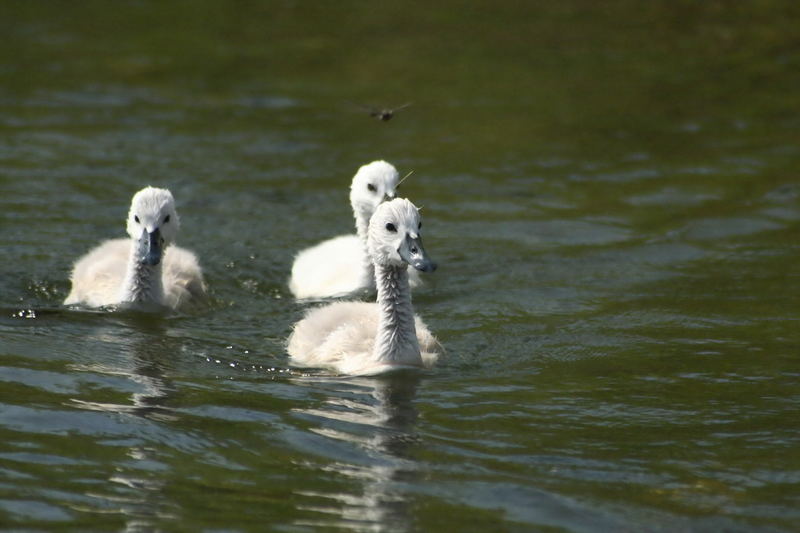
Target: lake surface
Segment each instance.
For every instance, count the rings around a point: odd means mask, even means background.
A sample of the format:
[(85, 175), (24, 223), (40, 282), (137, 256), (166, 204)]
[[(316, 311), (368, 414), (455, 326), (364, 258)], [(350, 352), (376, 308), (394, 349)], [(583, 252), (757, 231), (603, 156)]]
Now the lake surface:
[[(194, 2), (5, 2), (0, 9), (0, 338), (0, 528), (30, 531), (799, 531), (800, 517), (800, 47), (797, 2), (713, 2), (403, 3)], [(440, 267), (414, 295), (415, 308), (447, 349), (446, 359), (429, 372), (357, 380), (290, 366), (283, 342), (309, 305), (294, 302), (286, 284), (295, 252), (353, 228), (347, 188), (358, 166), (382, 158), (413, 174), (399, 191), (423, 208), (426, 248)], [(131, 196), (147, 184), (171, 188), (183, 223), (179, 244), (198, 253), (213, 296), (207, 309), (167, 316), (64, 308), (72, 262), (103, 239), (121, 237)], [(414, 102), (388, 122), (379, 122), (352, 103), (391, 106)]]

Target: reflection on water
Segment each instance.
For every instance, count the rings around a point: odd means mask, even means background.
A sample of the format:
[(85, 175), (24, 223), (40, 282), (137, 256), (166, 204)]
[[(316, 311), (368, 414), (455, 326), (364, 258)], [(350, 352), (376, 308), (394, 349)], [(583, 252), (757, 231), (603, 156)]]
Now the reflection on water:
[[(125, 403), (88, 401), (72, 397), (71, 402), (76, 408), (128, 416), (140, 417), (158, 423), (174, 423), (178, 417), (168, 404), (178, 391), (167, 375), (168, 367), (163, 354), (177, 351), (180, 347), (166, 335), (166, 328), (156, 315), (121, 312), (115, 315), (114, 325), (98, 328), (87, 335), (87, 341), (115, 347), (115, 352), (105, 360), (72, 365), (76, 371), (127, 378), (133, 385), (133, 390)], [(110, 507), (125, 517), (125, 531), (153, 531), (159, 520), (175, 518), (164, 498), (165, 479), (158, 473), (165, 468), (156, 449), (140, 442), (134, 437), (126, 453), (128, 460), (120, 463), (109, 480), (112, 484), (107, 492), (96, 490), (87, 494), (101, 502), (96, 509), (81, 509), (92, 512), (107, 512)]]
[(331, 394), (316, 407), (295, 410), (314, 423), (309, 430), (330, 439), (352, 445), (363, 453), (358, 461), (333, 461), (326, 469), (350, 479), (359, 490), (352, 492), (325, 492), (317, 490), (303, 490), (298, 493), (314, 502), (302, 505), (302, 509), (336, 517), (327, 519), (298, 519), (295, 524), (307, 526), (337, 526), (361, 530), (382, 531), (386, 530), (397, 531), (412, 530), (414, 522), (407, 497), (400, 485), (419, 479), (418, 466), (410, 450), (419, 443), (415, 431), (418, 414), (413, 402), (420, 379), (419, 373), (402, 372), (378, 378), (358, 378), (342, 380), (315, 378), (315, 382), (325, 388)]
[(91, 410), (133, 414), (156, 421), (170, 422), (178, 419), (165, 404), (175, 393), (175, 387), (164, 374), (166, 367), (162, 351), (171, 349), (165, 341), (165, 328), (149, 323), (145, 329), (120, 332), (118, 327), (101, 330), (88, 336), (89, 342), (98, 342), (120, 347), (113, 361), (108, 361), (74, 365), (75, 370), (126, 377), (138, 385), (137, 391), (131, 394), (130, 403), (124, 404), (92, 402), (74, 399), (76, 406)]

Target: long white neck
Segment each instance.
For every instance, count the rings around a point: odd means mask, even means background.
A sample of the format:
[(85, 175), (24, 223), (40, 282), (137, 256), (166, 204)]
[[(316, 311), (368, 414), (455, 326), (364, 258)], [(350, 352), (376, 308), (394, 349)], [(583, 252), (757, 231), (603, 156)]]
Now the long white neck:
[(408, 277), (407, 266), (400, 267), (375, 265), (375, 280), (377, 288), (377, 301), (379, 316), (377, 334), (374, 349), (374, 355), (376, 362), (402, 365), (422, 366), (419, 344), (417, 338)]
[(370, 216), (357, 208), (353, 205), (357, 235), (362, 245), (363, 251), (361, 260), (363, 265), (362, 271), (363, 275), (362, 286), (373, 288), (375, 280), (375, 273), (374, 266), (367, 250), (367, 238)]
[(163, 261), (156, 265), (148, 265), (143, 262), (146, 255), (146, 246), (143, 241), (132, 240), (130, 254), (124, 280), (121, 288), (120, 303), (143, 305), (153, 304), (162, 305), (164, 297), (162, 275), (162, 265)]

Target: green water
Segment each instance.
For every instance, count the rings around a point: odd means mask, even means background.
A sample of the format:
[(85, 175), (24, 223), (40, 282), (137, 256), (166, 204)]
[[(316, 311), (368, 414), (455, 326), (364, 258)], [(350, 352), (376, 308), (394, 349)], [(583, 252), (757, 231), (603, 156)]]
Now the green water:
[[(378, 3), (194, 2), (4, 2), (0, 8), (0, 433), (0, 529), (35, 531), (797, 531), (800, 520), (800, 108), (800, 4), (793, 2), (724, 2)], [(352, 380), (290, 368), (283, 343), (306, 307), (293, 301), (285, 283), (297, 250), (353, 228), (347, 197), (350, 178), (360, 165), (380, 157), (413, 174), (400, 190), (424, 210), (426, 249), (441, 267), (413, 297), (416, 309), (447, 349), (447, 358), (430, 373)], [(198, 253), (213, 294), (210, 308), (191, 314), (163, 316), (69, 310), (62, 306), (72, 262), (102, 239), (122, 236), (130, 197), (148, 183), (174, 192), (183, 224), (179, 244)], [(388, 106), (414, 102), (386, 123), (372, 119), (350, 102)]]

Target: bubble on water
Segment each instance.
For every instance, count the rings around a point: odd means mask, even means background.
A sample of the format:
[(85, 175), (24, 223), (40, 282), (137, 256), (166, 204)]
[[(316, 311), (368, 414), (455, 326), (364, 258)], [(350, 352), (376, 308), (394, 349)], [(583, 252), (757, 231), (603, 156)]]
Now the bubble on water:
[(241, 282), (241, 286), (246, 290), (252, 293), (257, 293), (259, 286), (258, 281), (251, 279), (246, 279)]

